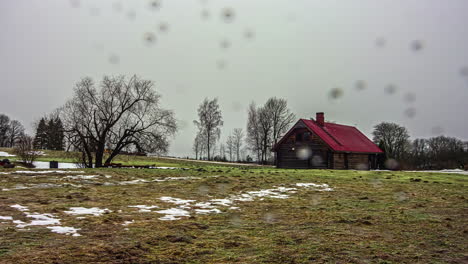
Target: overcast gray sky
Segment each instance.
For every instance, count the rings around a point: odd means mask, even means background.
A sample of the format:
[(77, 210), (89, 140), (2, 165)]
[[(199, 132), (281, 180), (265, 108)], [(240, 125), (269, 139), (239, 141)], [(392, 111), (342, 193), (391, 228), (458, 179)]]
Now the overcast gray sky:
[[(222, 132), (222, 141), (237, 126), (245, 129), (247, 105), (252, 101), (262, 104), (271, 96), (286, 98), (293, 112), (300, 118), (313, 117), (318, 110), (326, 113), (324, 118), (345, 124), (355, 125), (369, 136), (373, 126), (382, 121), (396, 122), (407, 127), (412, 137), (429, 137), (442, 133), (468, 140), (468, 26), (468, 0), (345, 0), (328, 1), (316, 0), (164, 0), (159, 1), (160, 8), (151, 8), (152, 1), (80, 0), (0, 0), (0, 112), (19, 120), (31, 131), (31, 123), (64, 103), (72, 94), (73, 85), (82, 77), (89, 76), (99, 81), (103, 75), (135, 74), (155, 82), (164, 106), (174, 110), (181, 127), (174, 140), (169, 154), (177, 156), (191, 155), (191, 146), (196, 130), (192, 122), (197, 117), (196, 108), (205, 97), (219, 97), (225, 123)], [(332, 88), (342, 88), (343, 96), (335, 100), (328, 99)], [(233, 11), (232, 21), (226, 22), (222, 15), (226, 7)], [(144, 38), (151, 31), (157, 40), (149, 44)], [(396, 87), (395, 93), (386, 93), (384, 88), (390, 85)], [(356, 89), (356, 83), (361, 79), (366, 87), (361, 90)], [(160, 31), (161, 22), (167, 26), (167, 30)], [(224, 41), (230, 44), (228, 48), (221, 48)], [(248, 31), (253, 37), (245, 37)]]

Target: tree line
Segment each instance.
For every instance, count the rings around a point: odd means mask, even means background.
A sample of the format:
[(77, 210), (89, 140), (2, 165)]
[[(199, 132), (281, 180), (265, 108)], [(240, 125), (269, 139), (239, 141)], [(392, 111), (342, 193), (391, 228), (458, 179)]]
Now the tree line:
[(0, 147), (7, 147), (11, 148), (15, 146), (21, 138), (25, 136), (25, 131), (24, 127), (19, 120), (11, 120), (8, 116), (4, 114), (0, 114)]

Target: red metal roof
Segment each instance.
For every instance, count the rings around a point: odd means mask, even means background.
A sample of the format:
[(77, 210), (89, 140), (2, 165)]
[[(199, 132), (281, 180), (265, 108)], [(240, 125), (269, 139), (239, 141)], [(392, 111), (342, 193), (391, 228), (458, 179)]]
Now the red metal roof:
[[(383, 153), (383, 151), (355, 127), (325, 122), (324, 126), (320, 126), (313, 120), (305, 119), (301, 119), (297, 122), (303, 122), (309, 130), (321, 138), (332, 150), (340, 152), (350, 152), (373, 153)], [(288, 137), (293, 130), (292, 128), (274, 148), (282, 142), (284, 138)]]

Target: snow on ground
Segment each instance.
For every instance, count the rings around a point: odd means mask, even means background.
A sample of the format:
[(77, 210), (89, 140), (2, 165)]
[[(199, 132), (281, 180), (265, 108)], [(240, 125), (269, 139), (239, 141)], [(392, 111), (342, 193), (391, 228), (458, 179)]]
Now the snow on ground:
[(413, 171), (406, 171), (409, 172), (415, 172), (432, 173), (440, 173), (455, 174), (468, 175), (468, 171), (463, 170), (459, 169), (445, 169), (443, 170), (431, 170)]
[(17, 155), (13, 155), (6, 152), (0, 151), (0, 157), (12, 157)]
[[(80, 167), (77, 164), (73, 163), (58, 163), (58, 168), (61, 169), (75, 169)], [(50, 168), (50, 164), (49, 162), (37, 161), (36, 161), (32, 164), (38, 169), (48, 169)]]
[(286, 199), (290, 197), (290, 194), (296, 193), (299, 187), (310, 189), (317, 191), (332, 191), (333, 189), (326, 184), (304, 183), (298, 183), (293, 187), (282, 187), (282, 186), (270, 189), (265, 189), (257, 191), (249, 191), (235, 195), (231, 195), (227, 198), (221, 199), (212, 199), (207, 202), (200, 202), (193, 204), (196, 200), (181, 199), (172, 197), (165, 196), (158, 198), (162, 201), (178, 205), (178, 207), (165, 210), (156, 211), (154, 212), (166, 215), (158, 219), (161, 220), (178, 220), (182, 217), (191, 216), (189, 210), (193, 209), (196, 214), (222, 213), (217, 207), (222, 206), (227, 207), (231, 210), (236, 210), (240, 208), (232, 205), (237, 202), (242, 202), (253, 201), (257, 199), (263, 200), (265, 198)]
[(90, 215), (99, 216), (107, 212), (111, 212), (110, 210), (105, 208), (103, 209), (96, 207), (89, 208), (79, 207), (69, 207), (70, 211), (64, 211), (65, 213), (73, 215)]
[(74, 175), (72, 176), (67, 176), (64, 178), (77, 179), (93, 179), (99, 177), (99, 175)]
[(68, 235), (77, 236), (82, 236), (76, 231), (81, 230), (76, 228), (71, 227), (55, 226), (49, 226), (51, 227), (46, 227), (51, 230), (51, 232)]
[(9, 206), (18, 210), (25, 213), (28, 218), (34, 219), (27, 223), (23, 221), (19, 220), (14, 220), (12, 216), (0, 216), (0, 220), (7, 220), (11, 221), (15, 224), (17, 228), (22, 229), (29, 226), (45, 226), (53, 232), (61, 234), (76, 236), (81, 236), (77, 233), (78, 229), (71, 227), (64, 227), (60, 225), (60, 219), (53, 215), (45, 213), (46, 214), (33, 213), (29, 213), (29, 209), (27, 207), (19, 205), (17, 204)]
[(14, 171), (10, 173), (23, 174), (40, 174), (57, 173), (86, 173), (83, 171), (76, 171), (58, 170), (31, 170), (27, 171)]
[(156, 212), (161, 214), (165, 214), (165, 216), (159, 218), (159, 220), (166, 220), (164, 221), (171, 220), (180, 220), (182, 216), (183, 217), (189, 217), (190, 215), (189, 211), (183, 209), (177, 208), (171, 208), (166, 210), (156, 211)]
[(138, 208), (139, 210), (139, 212), (151, 212), (151, 209), (158, 208), (160, 207), (155, 205), (150, 206), (146, 205), (132, 205), (134, 206), (129, 206), (127, 207), (134, 208)]

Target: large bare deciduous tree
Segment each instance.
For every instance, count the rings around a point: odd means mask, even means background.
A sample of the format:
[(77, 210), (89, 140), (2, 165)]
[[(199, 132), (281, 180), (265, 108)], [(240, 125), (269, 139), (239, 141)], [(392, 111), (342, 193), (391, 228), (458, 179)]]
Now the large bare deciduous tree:
[(406, 128), (395, 123), (383, 122), (374, 127), (373, 135), (373, 139), (374, 143), (380, 146), (384, 150), (386, 157), (392, 159), (401, 160), (408, 151), (410, 146), (409, 139), (409, 134)]
[(177, 127), (173, 111), (161, 108), (160, 103), (161, 96), (154, 90), (154, 85), (152, 81), (140, 79), (136, 75), (129, 78), (123, 76), (113, 77), (105, 76), (97, 89), (95, 84), (91, 78), (84, 78), (76, 84), (74, 95), (61, 109), (61, 117), (68, 142), (81, 152), (84, 165), (88, 167), (100, 167), (111, 162), (123, 149), (131, 149), (138, 152), (157, 153), (165, 153), (168, 149), (170, 137), (175, 134)]
[(211, 160), (212, 156), (212, 152), (217, 140), (219, 139), (221, 132), (220, 128), (223, 124), (222, 115), (219, 106), (217, 98), (210, 100), (206, 97), (203, 102), (199, 105), (198, 112), (199, 120), (194, 120), (194, 124), (199, 128), (199, 134), (203, 135), (206, 145), (207, 159)]
[(238, 162), (241, 160), (240, 155), (241, 150), (244, 137), (244, 133), (242, 129), (240, 128), (236, 128), (233, 132), (233, 138), (235, 149), (236, 157)]

